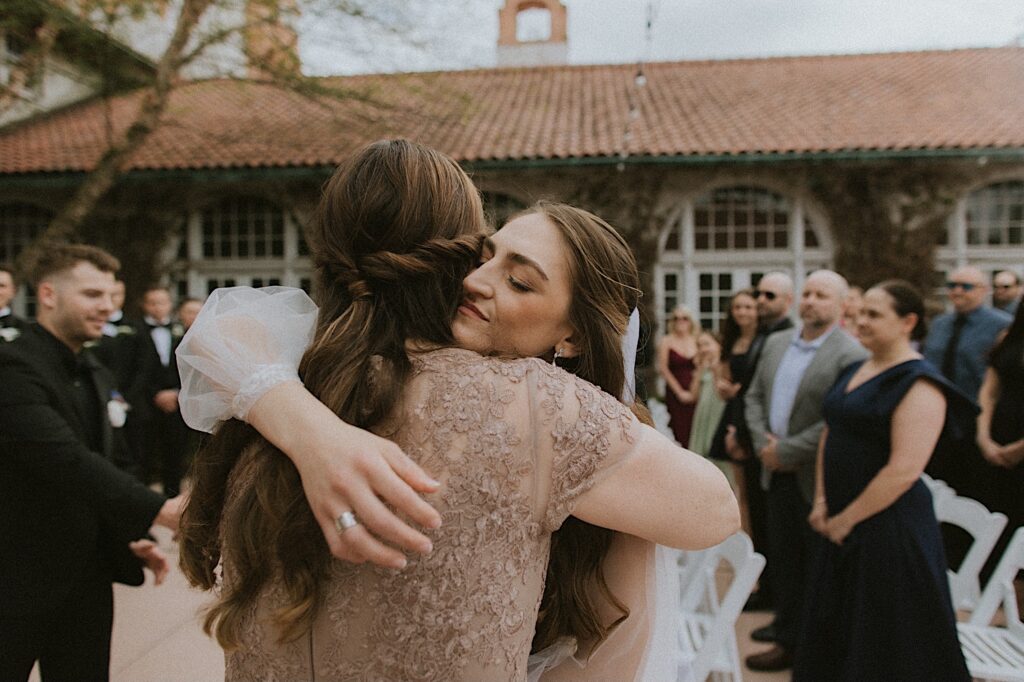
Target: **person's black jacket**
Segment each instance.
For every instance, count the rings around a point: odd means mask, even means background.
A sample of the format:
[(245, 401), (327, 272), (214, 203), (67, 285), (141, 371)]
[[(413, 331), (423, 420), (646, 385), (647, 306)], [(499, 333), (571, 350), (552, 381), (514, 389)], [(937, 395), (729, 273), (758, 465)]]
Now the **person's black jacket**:
[(88, 431), (75, 408), (58, 340), (34, 323), (16, 341), (0, 345), (0, 564), (0, 617), (36, 613), (54, 608), (64, 600), (76, 577), (92, 570), (108, 573), (112, 581), (136, 585), (143, 583), (142, 566), (127, 546), (130, 541), (144, 537), (164, 502), (164, 497), (150, 490), (116, 465), (119, 460), (129, 461), (119, 429), (113, 427), (106, 411), (114, 388), (114, 377), (86, 350), (81, 358), (95, 385), (100, 407), (101, 453), (88, 448)]

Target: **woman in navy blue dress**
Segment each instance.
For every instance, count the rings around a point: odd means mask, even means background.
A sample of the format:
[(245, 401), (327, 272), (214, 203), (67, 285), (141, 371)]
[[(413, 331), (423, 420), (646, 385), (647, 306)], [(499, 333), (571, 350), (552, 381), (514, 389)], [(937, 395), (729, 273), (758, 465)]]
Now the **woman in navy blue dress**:
[(857, 327), (860, 340), (873, 355), (843, 371), (825, 401), (826, 427), (819, 452), (815, 498), (809, 523), (822, 536), (811, 571), (805, 614), (793, 679), (797, 681), (937, 681), (970, 679), (960, 648), (946, 574), (944, 550), (929, 491), (920, 477), (942, 433), (970, 423), (978, 409), (910, 346), (922, 330), (924, 306), (920, 295), (907, 283), (889, 280), (867, 291)]

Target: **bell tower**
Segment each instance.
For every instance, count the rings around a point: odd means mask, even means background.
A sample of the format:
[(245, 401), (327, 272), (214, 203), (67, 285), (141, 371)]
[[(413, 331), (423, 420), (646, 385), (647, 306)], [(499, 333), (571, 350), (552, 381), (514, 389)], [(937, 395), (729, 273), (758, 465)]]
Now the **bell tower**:
[(497, 66), (534, 66), (567, 64), (567, 9), (561, 0), (506, 0), (504, 5), (499, 11), (499, 34), (497, 52)]

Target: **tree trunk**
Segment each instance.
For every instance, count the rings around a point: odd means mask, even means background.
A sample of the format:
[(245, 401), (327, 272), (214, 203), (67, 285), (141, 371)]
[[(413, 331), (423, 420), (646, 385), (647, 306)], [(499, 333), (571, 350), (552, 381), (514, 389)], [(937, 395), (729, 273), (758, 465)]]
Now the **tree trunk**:
[(82, 223), (93, 211), (98, 203), (114, 185), (132, 156), (144, 143), (157, 126), (165, 110), (183, 59), (184, 51), (200, 18), (211, 5), (214, 0), (186, 0), (178, 19), (172, 39), (157, 65), (156, 77), (152, 85), (146, 89), (134, 121), (110, 146), (76, 191), (74, 195), (39, 237), (33, 246), (52, 241), (63, 241), (72, 237)]

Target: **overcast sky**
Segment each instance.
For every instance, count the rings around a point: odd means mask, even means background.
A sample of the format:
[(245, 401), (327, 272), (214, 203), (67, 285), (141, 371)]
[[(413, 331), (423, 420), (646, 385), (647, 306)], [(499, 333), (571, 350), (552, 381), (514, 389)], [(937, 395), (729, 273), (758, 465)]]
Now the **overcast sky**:
[[(646, 60), (669, 60), (941, 49), (1019, 44), (1024, 32), (1024, 0), (568, 0), (569, 63), (619, 63)], [(412, 15), (402, 38), (367, 30), (365, 26), (343, 25), (307, 17), (300, 28), (300, 49), (307, 72), (319, 75), (382, 71), (468, 68), (494, 65), (497, 33), (497, 11), (503, 0), (412, 0), (404, 4)], [(654, 16), (649, 42), (646, 36), (645, 23), (649, 10)]]

